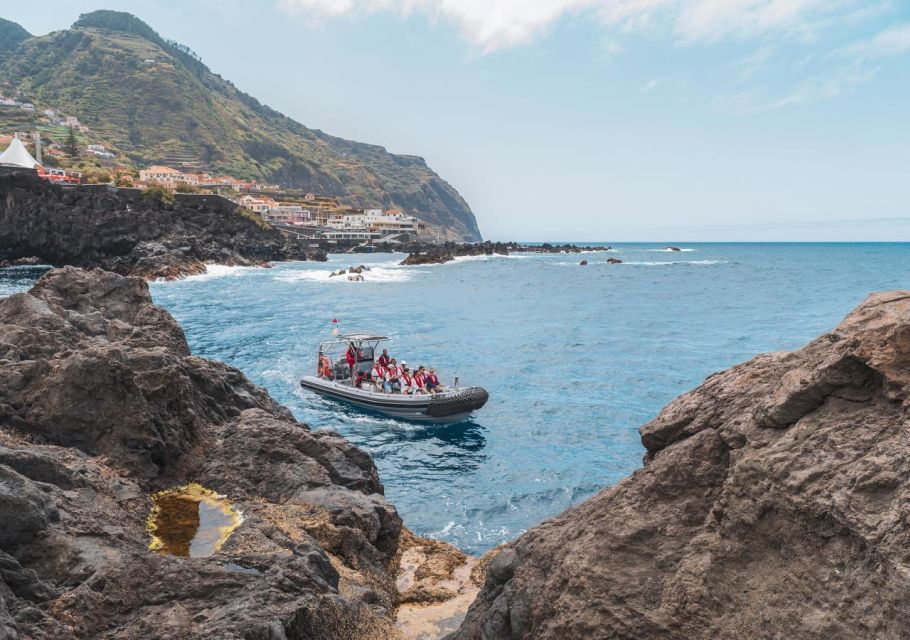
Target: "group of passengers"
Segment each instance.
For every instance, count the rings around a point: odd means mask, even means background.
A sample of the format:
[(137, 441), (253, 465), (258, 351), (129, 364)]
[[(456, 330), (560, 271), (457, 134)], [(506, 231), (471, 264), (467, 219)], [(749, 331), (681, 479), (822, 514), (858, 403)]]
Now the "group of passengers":
[[(399, 364), (395, 358), (390, 358), (387, 349), (383, 349), (382, 354), (374, 360), (372, 369), (368, 371), (357, 371), (353, 382), (356, 387), (361, 388), (364, 382), (370, 382), (376, 390), (388, 393), (419, 394), (433, 394), (441, 392), (441, 385), (433, 367), (428, 369), (421, 365), (412, 370), (404, 360)], [(348, 350), (346, 357), (353, 374), (357, 359), (357, 355), (352, 345)]]

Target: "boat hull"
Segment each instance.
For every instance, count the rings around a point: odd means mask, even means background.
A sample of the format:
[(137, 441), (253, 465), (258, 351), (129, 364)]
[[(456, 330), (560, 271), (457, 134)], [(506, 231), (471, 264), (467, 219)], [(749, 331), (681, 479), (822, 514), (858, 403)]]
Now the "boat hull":
[(488, 398), (488, 393), (480, 387), (471, 387), (434, 394), (418, 395), (390, 394), (355, 388), (343, 383), (327, 380), (313, 376), (306, 376), (301, 381), (301, 387), (325, 397), (344, 402), (362, 409), (405, 420), (438, 424), (459, 422), (464, 420), (485, 404)]

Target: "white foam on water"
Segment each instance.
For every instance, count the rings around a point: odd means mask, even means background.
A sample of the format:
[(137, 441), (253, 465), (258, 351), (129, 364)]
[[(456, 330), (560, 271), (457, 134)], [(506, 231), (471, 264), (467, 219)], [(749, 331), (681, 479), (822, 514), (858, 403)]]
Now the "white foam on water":
[(494, 254), (490, 255), (479, 255), (457, 256), (450, 262), (458, 263), (462, 262), (483, 261), (498, 259), (505, 259), (512, 258), (512, 255), (505, 255)]
[(690, 252), (697, 251), (696, 249), (688, 248), (681, 248), (677, 251), (673, 249), (665, 248), (659, 249), (646, 249), (643, 251), (654, 252), (668, 252), (673, 253), (686, 252)]
[(405, 267), (391, 266), (375, 266), (365, 265), (371, 269), (362, 273), (364, 281), (356, 281), (348, 280), (348, 274), (331, 277), (332, 269), (304, 269), (291, 271), (285, 270), (276, 274), (275, 279), (284, 282), (316, 282), (330, 284), (342, 284), (361, 285), (375, 283), (387, 283), (404, 282), (412, 279), (413, 275)]
[(609, 265), (612, 266), (620, 266), (624, 265), (637, 266), (662, 266), (685, 265), (699, 265), (703, 266), (721, 264), (725, 264), (729, 261), (723, 260), (698, 260), (694, 261), (625, 261), (617, 265)]
[(186, 282), (203, 281), (223, 277), (234, 277), (248, 275), (259, 272), (265, 271), (268, 267), (252, 266), (233, 266), (218, 264), (206, 264), (206, 272), (201, 274), (191, 275), (182, 279), (169, 281), (161, 278), (155, 280), (156, 283), (165, 283), (170, 284), (182, 282)]

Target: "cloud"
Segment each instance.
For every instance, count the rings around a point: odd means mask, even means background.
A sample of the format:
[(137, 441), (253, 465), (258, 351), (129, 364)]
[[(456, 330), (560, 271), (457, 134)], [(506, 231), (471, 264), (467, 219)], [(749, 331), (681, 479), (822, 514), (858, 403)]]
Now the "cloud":
[(551, 26), (567, 16), (585, 14), (618, 35), (639, 32), (669, 36), (684, 43), (735, 38), (752, 38), (774, 34), (786, 34), (809, 38), (819, 29), (853, 17), (862, 5), (862, 0), (278, 0), (278, 6), (287, 12), (315, 17), (328, 17), (379, 12), (394, 12), (404, 15), (419, 13), (455, 24), (466, 39), (486, 53), (527, 44), (546, 33)]
[(910, 50), (910, 22), (889, 27), (868, 39), (852, 43), (836, 52), (840, 56), (852, 58), (859, 61), (889, 57), (902, 54)]
[(778, 97), (771, 97), (767, 91), (759, 88), (743, 91), (730, 96), (723, 96), (714, 101), (715, 107), (720, 111), (737, 114), (751, 114), (771, 111), (787, 107), (831, 99), (850, 93), (857, 87), (873, 80), (879, 72), (879, 67), (870, 68), (857, 64), (849, 64), (805, 78), (787, 93)]

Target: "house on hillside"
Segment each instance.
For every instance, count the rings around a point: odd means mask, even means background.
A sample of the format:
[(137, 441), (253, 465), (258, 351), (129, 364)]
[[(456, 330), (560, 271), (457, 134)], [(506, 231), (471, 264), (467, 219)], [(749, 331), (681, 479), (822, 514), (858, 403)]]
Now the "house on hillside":
[(159, 165), (154, 165), (140, 171), (140, 181), (147, 184), (158, 184), (165, 187), (174, 188), (177, 184), (181, 182), (189, 184), (186, 174), (170, 167)]
[(269, 197), (263, 197), (248, 195), (244, 195), (234, 201), (242, 206), (264, 217), (268, 214), (269, 210), (279, 206), (275, 200)]
[(92, 154), (98, 157), (107, 159), (114, 158), (116, 155), (109, 151), (102, 145), (95, 144), (91, 144), (87, 146), (87, 153)]

